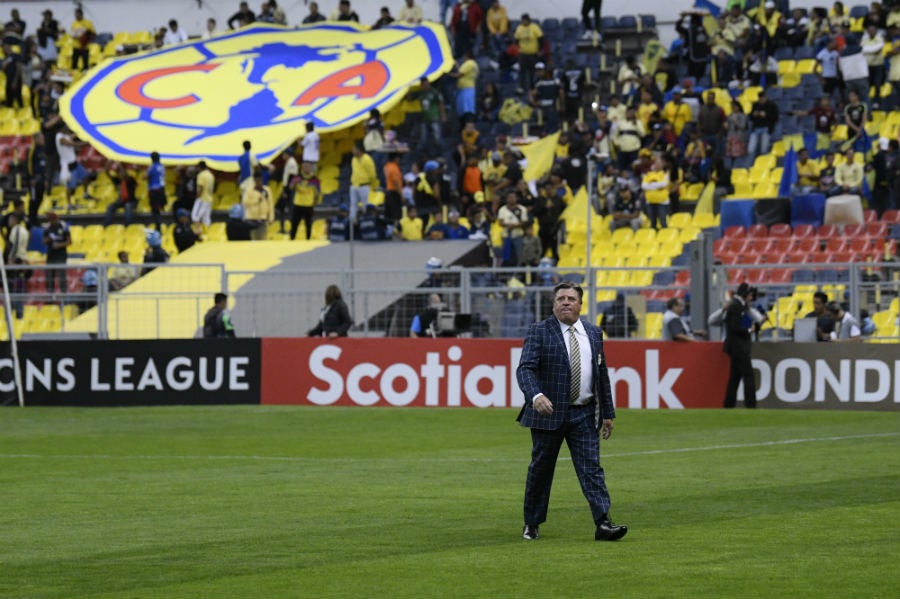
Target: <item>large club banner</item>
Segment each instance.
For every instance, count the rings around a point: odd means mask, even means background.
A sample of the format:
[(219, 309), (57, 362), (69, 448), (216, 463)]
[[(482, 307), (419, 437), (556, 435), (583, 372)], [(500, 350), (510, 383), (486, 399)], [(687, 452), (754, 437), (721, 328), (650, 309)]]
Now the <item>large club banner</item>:
[(343, 130), (365, 119), (373, 107), (385, 112), (401, 101), (409, 88), (423, 78), (434, 80), (453, 67), (452, 53), (443, 27), (429, 23), (417, 25), (395, 24), (376, 30), (365, 31), (355, 24), (326, 22), (293, 29), (259, 23), (239, 30), (103, 62), (74, 84), (60, 100), (60, 114), (77, 135), (109, 158), (134, 163), (149, 163), (151, 152), (158, 152), (165, 164), (191, 164), (204, 159), (213, 169), (236, 171), (244, 140), (252, 140), (252, 154), (265, 165), (305, 133), (305, 123), (313, 123), (320, 132)]
[[(260, 339), (228, 339), (224, 340), (87, 341), (21, 342), (19, 346), (22, 380), (26, 405), (69, 406), (115, 406), (213, 404), (258, 404), (260, 384)], [(0, 397), (6, 406), (16, 402), (13, 362), (7, 348), (0, 360)]]
[[(262, 404), (332, 406), (519, 407), (524, 402), (514, 376), (523, 344), (518, 340), (415, 339), (263, 339), (262, 344)], [(753, 347), (760, 408), (812, 408), (882, 410), (900, 410), (900, 345), (759, 343)], [(730, 365), (719, 342), (683, 343), (667, 342), (606, 341), (605, 352), (617, 408), (652, 409), (721, 408)]]

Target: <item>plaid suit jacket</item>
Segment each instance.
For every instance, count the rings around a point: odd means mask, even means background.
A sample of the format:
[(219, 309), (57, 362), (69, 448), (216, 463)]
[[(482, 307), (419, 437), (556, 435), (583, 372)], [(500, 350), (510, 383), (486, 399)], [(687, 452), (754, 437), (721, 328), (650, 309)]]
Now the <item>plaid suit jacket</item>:
[[(559, 322), (554, 315), (547, 319), (532, 325), (526, 338), (516, 374), (518, 383), (524, 395), (525, 403), (517, 419), (523, 427), (547, 430), (557, 430), (565, 420), (569, 406), (570, 366), (569, 358)], [(591, 346), (591, 362), (593, 369), (593, 394), (595, 398), (595, 426), (599, 427), (600, 420), (616, 418), (603, 344), (601, 329), (582, 319)], [(541, 415), (533, 408), (532, 399), (541, 392), (553, 403), (553, 413), (548, 416)]]

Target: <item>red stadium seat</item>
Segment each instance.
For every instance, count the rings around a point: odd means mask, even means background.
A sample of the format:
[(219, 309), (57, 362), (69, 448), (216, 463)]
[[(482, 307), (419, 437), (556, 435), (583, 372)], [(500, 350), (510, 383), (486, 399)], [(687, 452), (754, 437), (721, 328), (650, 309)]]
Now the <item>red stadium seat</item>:
[(796, 240), (793, 251), (802, 253), (809, 254), (818, 250), (819, 244), (818, 240), (813, 237), (803, 237)]
[(857, 254), (852, 251), (839, 251), (837, 252), (829, 253), (825, 256), (823, 261), (830, 264), (837, 263), (849, 263), (854, 262)]
[(768, 271), (764, 269), (752, 269), (746, 271), (746, 281), (750, 284), (760, 284), (768, 282)]
[(729, 286), (737, 285), (746, 280), (746, 270), (742, 269), (729, 269), (727, 272), (727, 282)]
[(791, 237), (786, 237), (782, 238), (778, 238), (774, 239), (775, 244), (773, 249), (774, 251), (783, 253), (788, 252), (792, 250), (794, 246), (794, 239)]
[(771, 269), (769, 272), (769, 281), (772, 283), (788, 283), (792, 281), (793, 270), (789, 269)]
[(754, 249), (753, 239), (744, 238), (742, 239), (737, 239), (732, 241), (730, 249), (730, 252), (740, 254), (749, 252)]
[(766, 264), (784, 264), (790, 262), (789, 254), (786, 252), (773, 251), (773, 252), (766, 253), (763, 257)]
[(717, 256), (724, 252), (728, 251), (730, 247), (730, 240), (725, 238), (720, 238), (713, 241), (713, 253)]
[(881, 218), (881, 222), (894, 223), (900, 223), (900, 210), (893, 209), (887, 210), (883, 213)]
[(846, 240), (846, 251), (852, 251), (858, 253), (862, 253), (867, 252), (873, 249), (875, 244), (873, 244), (872, 239), (866, 236), (857, 236)]
[(825, 238), (825, 239), (839, 236), (840, 232), (839, 228), (833, 224), (823, 224), (818, 227), (816, 234), (819, 238)]
[(675, 284), (679, 286), (686, 286), (690, 284), (691, 279), (689, 270), (683, 270), (677, 272), (675, 279)]
[(777, 223), (772, 225), (769, 229), (769, 235), (772, 237), (778, 237), (782, 238), (786, 237), (790, 237), (792, 233), (790, 225), (785, 223)]
[(769, 232), (767, 226), (763, 224), (755, 224), (751, 225), (747, 231), (747, 236), (750, 237), (760, 238), (760, 237), (764, 238), (769, 236)]
[(841, 238), (833, 237), (828, 239), (825, 248), (827, 252), (842, 252), (847, 250), (847, 241)]
[(888, 234), (888, 223), (884, 222), (871, 222), (866, 224), (866, 228), (867, 234), (871, 237), (886, 237)]
[(802, 238), (811, 237), (815, 236), (815, 226), (808, 224), (800, 224), (795, 227), (793, 231), (793, 236), (796, 238)]
[(867, 209), (863, 211), (864, 223), (878, 222), (877, 212), (872, 209)]
[(865, 235), (866, 227), (864, 224), (848, 224), (844, 226), (843, 233), (845, 237), (852, 238), (861, 235)]
[(726, 252), (717, 258), (722, 264), (731, 265), (740, 264), (740, 257), (738, 253), (732, 252)]
[(746, 228), (740, 225), (736, 225), (726, 228), (724, 233), (724, 237), (731, 239), (742, 238), (746, 236)]
[(776, 251), (777, 243), (778, 239), (772, 237), (762, 240), (758, 240), (754, 245), (755, 250), (761, 253), (771, 253)]

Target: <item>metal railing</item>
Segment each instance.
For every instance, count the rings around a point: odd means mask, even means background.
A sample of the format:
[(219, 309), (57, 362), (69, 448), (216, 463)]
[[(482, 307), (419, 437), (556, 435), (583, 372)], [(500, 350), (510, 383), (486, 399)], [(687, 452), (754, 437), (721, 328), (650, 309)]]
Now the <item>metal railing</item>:
[[(310, 271), (276, 269), (262, 272), (229, 271), (222, 265), (163, 264), (117, 291), (112, 264), (59, 265), (7, 266), (11, 292), (13, 327), (27, 335), (68, 333), (87, 334), (101, 338), (183, 338), (197, 335), (205, 312), (212, 306), (212, 294), (220, 290), (232, 294), (230, 307), (240, 336), (305, 336), (318, 320), (326, 286), (333, 283), (341, 289), (355, 323), (351, 336), (408, 336), (413, 319), (427, 309), (431, 294), (440, 294), (441, 312), (466, 315), (462, 334), (475, 337), (522, 337), (531, 323), (552, 314), (552, 286), (562, 279), (580, 283), (586, 292), (582, 312), (591, 322), (600, 323), (603, 312), (619, 294), (638, 319), (638, 328), (627, 335), (633, 339), (658, 338), (658, 322), (668, 296), (688, 297), (692, 289), (686, 272), (697, 278), (696, 267), (574, 268), (450, 268), (438, 270)], [(810, 311), (811, 292), (824, 289), (830, 299), (845, 303), (856, 318), (865, 309), (870, 315), (896, 309), (900, 292), (900, 263), (877, 264), (810, 264), (716, 265), (711, 267), (708, 312), (716, 309), (740, 280), (748, 280), (761, 290), (757, 302), (770, 318), (760, 338), (773, 341), (791, 340), (793, 331), (780, 325), (790, 322), (795, 314)], [(760, 272), (795, 270), (795, 280), (779, 284)], [(893, 318), (872, 336), (876, 341), (891, 338), (895, 330)], [(66, 286), (49, 288), (47, 281), (58, 271), (66, 272)], [(705, 328), (706, 314), (694, 314), (694, 328)], [(8, 339), (8, 326), (4, 318), (0, 338)], [(808, 280), (798, 281), (800, 270)], [(131, 265), (139, 272), (146, 265)]]

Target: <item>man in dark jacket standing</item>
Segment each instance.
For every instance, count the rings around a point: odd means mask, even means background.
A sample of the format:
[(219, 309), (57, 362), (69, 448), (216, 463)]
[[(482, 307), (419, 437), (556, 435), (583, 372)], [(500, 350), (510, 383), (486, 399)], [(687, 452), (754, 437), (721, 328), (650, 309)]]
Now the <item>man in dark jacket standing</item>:
[(214, 305), (206, 314), (204, 318), (203, 333), (203, 338), (235, 338), (236, 336), (229, 312), (227, 309), (227, 294), (221, 293), (216, 293), (214, 297)]
[(725, 395), (724, 408), (735, 408), (737, 400), (737, 392), (740, 382), (744, 382), (744, 403), (747, 408), (756, 408), (756, 386), (751, 361), (751, 329), (754, 324), (753, 312), (749, 302), (754, 298), (755, 290), (746, 283), (741, 283), (735, 293), (725, 311), (725, 322), (726, 336), (723, 347), (724, 351), (730, 358), (730, 372)]

